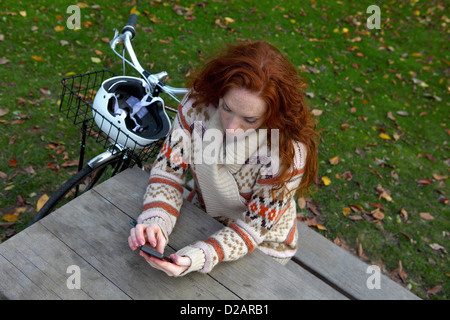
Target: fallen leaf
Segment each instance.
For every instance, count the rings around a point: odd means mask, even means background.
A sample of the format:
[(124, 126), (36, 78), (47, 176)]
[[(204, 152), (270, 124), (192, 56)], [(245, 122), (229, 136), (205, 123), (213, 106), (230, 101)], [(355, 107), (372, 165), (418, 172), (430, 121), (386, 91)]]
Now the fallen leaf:
[(45, 59), (39, 56), (32, 56), (32, 60), (33, 59), (36, 61), (41, 62), (45, 61)]
[(331, 180), (326, 176), (325, 176), (321, 178), (325, 186), (327, 186), (331, 184)]
[(101, 59), (97, 57), (91, 57), (91, 61), (94, 63), (101, 63)]
[(385, 216), (383, 212), (378, 208), (374, 209), (376, 210), (371, 211), (372, 216), (376, 219), (379, 220), (385, 219), (384, 218)]
[(11, 61), (9, 60), (5, 57), (1, 57), (0, 60), (0, 65), (6, 64)]
[(444, 180), (448, 178), (448, 176), (439, 175), (437, 174), (433, 174), (433, 177), (437, 180)]
[(447, 252), (443, 246), (437, 243), (433, 243), (429, 245), (432, 249), (438, 251), (438, 250), (442, 250), (444, 253), (448, 253)]
[(441, 293), (441, 292), (443, 288), (441, 285), (437, 285), (439, 286), (436, 286), (427, 290), (427, 294), (433, 294), (435, 295)]
[(297, 201), (297, 203), (300, 209), (304, 209), (306, 206), (306, 201), (304, 197), (299, 197)]
[(345, 207), (342, 212), (344, 216), (347, 216), (350, 212), (351, 209), (349, 207)]
[(391, 140), (390, 136), (384, 133), (382, 133), (378, 136), (381, 138), (387, 140)]
[(56, 32), (60, 32), (64, 31), (65, 27), (63, 26), (58, 25), (54, 27), (54, 29)]
[(420, 215), (421, 218), (425, 220), (433, 220), (434, 218), (435, 217), (430, 214), (426, 212), (421, 212)]
[(0, 117), (6, 115), (9, 111), (9, 109), (7, 108), (3, 109), (0, 109)]
[(9, 166), (12, 167), (16, 167), (18, 164), (18, 160), (17, 162), (16, 158), (12, 158), (14, 159), (10, 159), (9, 162)]
[(18, 219), (18, 215), (14, 214), (7, 214), (3, 215), (2, 219), (8, 222), (16, 222)]
[(62, 164), (61, 163), (61, 167), (73, 167), (78, 165), (79, 161), (78, 158), (77, 160), (67, 161)]
[(340, 161), (340, 160), (339, 156), (334, 156), (336, 157), (331, 157), (333, 158), (329, 159), (330, 164), (333, 165), (337, 165)]
[(37, 212), (41, 211), (40, 210), (48, 200), (49, 198), (50, 197), (46, 194), (43, 194), (39, 199), (37, 202), (36, 209)]
[(318, 109), (314, 109), (310, 112), (315, 116), (319, 116), (322, 115), (323, 111)]

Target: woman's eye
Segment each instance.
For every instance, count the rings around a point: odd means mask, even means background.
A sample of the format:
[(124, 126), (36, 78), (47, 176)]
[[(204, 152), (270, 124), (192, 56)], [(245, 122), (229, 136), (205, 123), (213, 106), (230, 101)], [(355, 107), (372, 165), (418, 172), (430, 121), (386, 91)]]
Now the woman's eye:
[(254, 124), (258, 121), (256, 120), (249, 120), (245, 119), (245, 123), (246, 122), (249, 124)]
[(232, 111), (224, 104), (222, 104), (222, 109), (227, 112), (228, 112)]

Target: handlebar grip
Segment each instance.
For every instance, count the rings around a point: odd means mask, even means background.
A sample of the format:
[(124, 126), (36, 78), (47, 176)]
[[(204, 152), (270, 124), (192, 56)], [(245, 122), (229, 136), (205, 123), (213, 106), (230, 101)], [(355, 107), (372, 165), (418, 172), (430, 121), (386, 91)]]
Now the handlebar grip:
[(128, 31), (132, 34), (132, 38), (134, 38), (136, 32), (135, 29), (138, 17), (136, 14), (131, 14), (129, 17), (127, 24), (126, 24), (122, 30), (122, 33)]

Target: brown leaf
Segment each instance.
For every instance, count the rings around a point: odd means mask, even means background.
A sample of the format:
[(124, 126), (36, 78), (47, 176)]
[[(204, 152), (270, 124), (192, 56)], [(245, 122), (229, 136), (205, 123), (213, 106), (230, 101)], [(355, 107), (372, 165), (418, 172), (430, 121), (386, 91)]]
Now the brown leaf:
[(306, 201), (304, 197), (299, 197), (297, 201), (297, 203), (300, 209), (304, 209), (306, 206)]
[(380, 220), (384, 219), (384, 215), (385, 216), (383, 212), (378, 208), (372, 211), (371, 212), (372, 215), (375, 219)]
[(78, 166), (79, 160), (77, 159), (78, 160), (67, 161), (62, 164), (61, 163), (61, 167), (65, 168), (66, 167), (71, 167)]
[(14, 159), (10, 159), (9, 162), (9, 166), (12, 167), (16, 167), (18, 164), (18, 160), (17, 162), (16, 158), (12, 158)]
[(441, 285), (437, 285), (439, 286), (436, 286), (427, 290), (427, 294), (431, 294), (435, 295), (441, 293), (443, 288)]
[(330, 158), (329, 161), (331, 165), (337, 165), (340, 161), (340, 160), (339, 156), (337, 156)]
[(420, 215), (421, 218), (425, 220), (432, 220), (435, 218), (432, 215), (426, 212), (421, 212)]
[(354, 204), (350, 204), (350, 208), (351, 208), (353, 212), (364, 212), (364, 210), (360, 205)]

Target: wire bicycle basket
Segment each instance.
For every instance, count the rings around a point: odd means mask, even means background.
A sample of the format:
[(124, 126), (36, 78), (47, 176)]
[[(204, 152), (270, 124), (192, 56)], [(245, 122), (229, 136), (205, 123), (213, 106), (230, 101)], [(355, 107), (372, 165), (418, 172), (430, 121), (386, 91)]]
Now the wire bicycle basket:
[[(142, 162), (152, 159), (157, 155), (163, 143), (164, 138), (150, 143), (146, 145), (141, 144), (93, 108), (93, 102), (96, 95), (103, 82), (108, 79), (116, 75), (108, 70), (102, 70), (79, 75), (73, 76), (62, 79), (62, 90), (59, 107), (60, 112), (62, 113), (87, 135), (95, 139), (104, 149), (108, 148), (111, 144), (131, 145), (130, 151)], [(97, 123), (101, 122), (101, 129)], [(173, 121), (173, 117), (169, 116), (170, 120)]]

